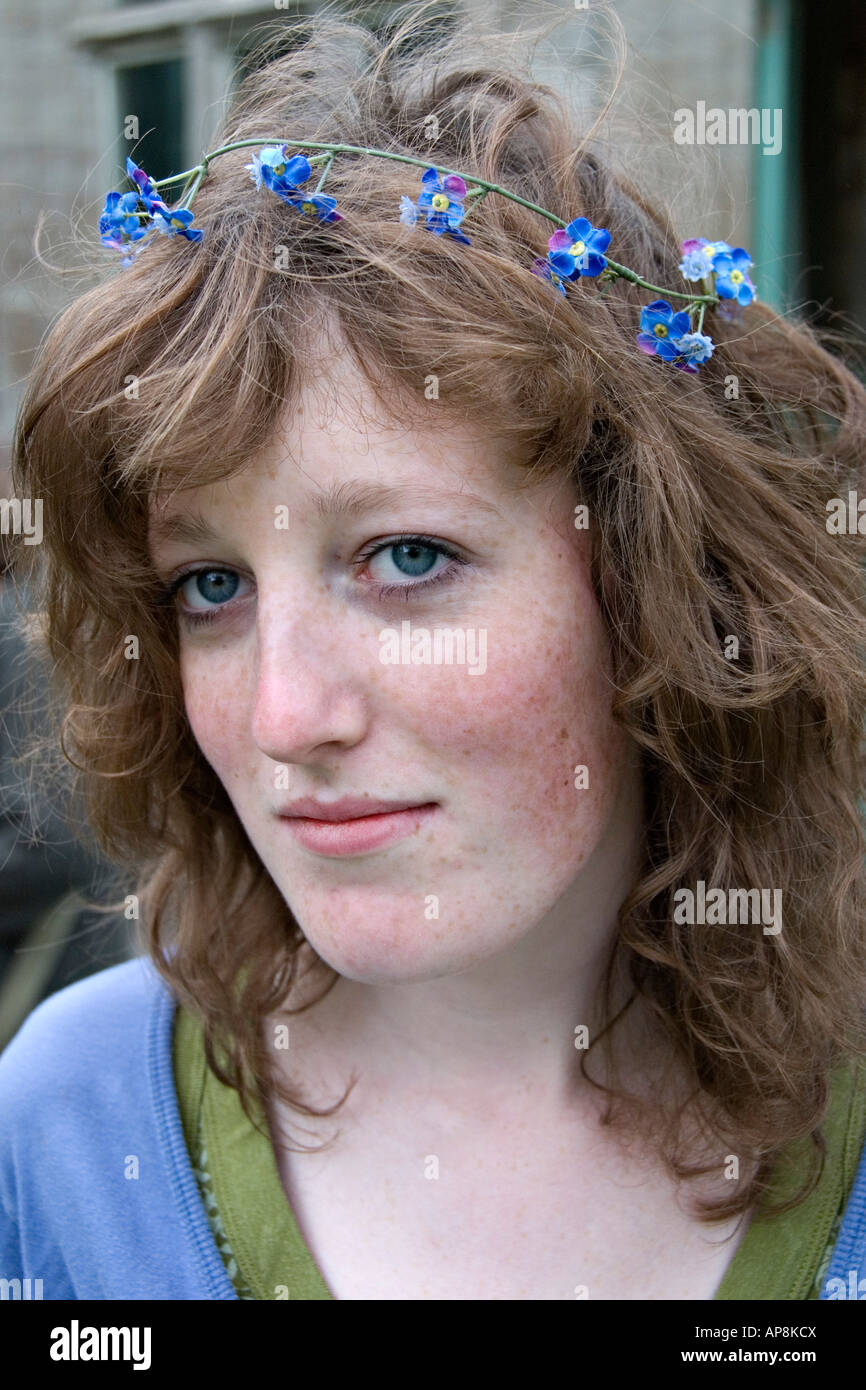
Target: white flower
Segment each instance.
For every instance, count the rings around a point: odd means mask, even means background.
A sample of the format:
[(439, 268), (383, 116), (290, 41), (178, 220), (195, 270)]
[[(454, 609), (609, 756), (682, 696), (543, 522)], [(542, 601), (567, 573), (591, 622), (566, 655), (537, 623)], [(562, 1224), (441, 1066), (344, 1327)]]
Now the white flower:
[(255, 152), (252, 157), (252, 162), (243, 166), (250, 171), (251, 177), (255, 183), (257, 190), (261, 188), (262, 184), (261, 165), (261, 159)]

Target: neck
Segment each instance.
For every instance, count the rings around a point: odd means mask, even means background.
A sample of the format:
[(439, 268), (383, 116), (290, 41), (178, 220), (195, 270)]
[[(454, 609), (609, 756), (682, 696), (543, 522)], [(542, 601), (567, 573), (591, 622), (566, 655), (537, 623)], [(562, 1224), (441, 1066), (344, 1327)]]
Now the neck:
[[(414, 1097), (435, 1097), (453, 1113), (507, 1112), (509, 1106), (531, 1107), (538, 1116), (599, 1108), (599, 1091), (581, 1076), (581, 1060), (604, 1026), (602, 980), (615, 945), (619, 910), (637, 875), (642, 829), (640, 796), (627, 780), (612, 825), (577, 878), (532, 930), (523, 933), (511, 947), (456, 973), (408, 982), (368, 983), (341, 976), (321, 999), (325, 982), (319, 970), (310, 971), (307, 993), (287, 1000), (290, 1009), (317, 999), (310, 1009), (289, 1019), (290, 1048), (275, 1055), (284, 1080), (326, 1076), (339, 1096), (354, 1073), (359, 1076), (359, 1092), (383, 1104), (410, 1105)], [(664, 1055), (651, 1042), (652, 1030), (638, 1000), (614, 1028), (617, 1064), (632, 1090), (652, 1092)], [(612, 1006), (614, 1013), (629, 999), (632, 990), (619, 956), (613, 973)], [(605, 1080), (600, 1044), (588, 1058), (587, 1069), (595, 1080)]]

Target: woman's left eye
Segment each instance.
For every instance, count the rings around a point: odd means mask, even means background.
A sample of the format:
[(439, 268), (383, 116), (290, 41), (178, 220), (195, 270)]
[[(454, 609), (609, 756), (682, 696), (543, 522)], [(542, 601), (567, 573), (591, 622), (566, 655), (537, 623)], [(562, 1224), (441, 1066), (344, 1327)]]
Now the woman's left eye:
[[(402, 592), (403, 597), (456, 577), (456, 567), (467, 564), (460, 555), (448, 545), (432, 537), (417, 535), (406, 535), (370, 546), (359, 558), (358, 563), (370, 569), (380, 598), (388, 597), (397, 592)], [(448, 562), (437, 569), (437, 563), (440, 559)]]

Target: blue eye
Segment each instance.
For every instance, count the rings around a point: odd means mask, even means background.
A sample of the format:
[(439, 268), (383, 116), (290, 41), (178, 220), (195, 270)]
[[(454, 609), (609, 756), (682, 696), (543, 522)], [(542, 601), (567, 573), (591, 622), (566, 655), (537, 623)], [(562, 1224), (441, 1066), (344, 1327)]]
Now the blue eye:
[[(469, 563), (447, 544), (430, 536), (409, 534), (372, 544), (354, 563), (360, 570), (381, 556), (387, 561), (385, 574), (375, 575), (371, 586), (378, 600), (398, 596), (404, 600), (441, 583), (454, 583)], [(186, 605), (177, 607), (182, 624), (193, 626), (214, 622), (231, 612), (231, 601), (246, 595), (254, 586), (232, 569), (219, 566), (204, 566), (187, 570), (172, 581), (164, 594), (167, 603), (180, 593)], [(390, 583), (381, 581), (395, 574), (403, 578)], [(439, 560), (448, 562), (435, 571)]]
[(187, 598), (201, 597), (209, 603), (223, 603), (233, 597), (238, 587), (238, 577), (233, 571), (216, 570), (201, 570), (190, 576), (188, 581), (193, 585), (193, 594)]
[(426, 544), (416, 538), (396, 543), (390, 543), (370, 556), (371, 560), (380, 556), (387, 556), (400, 574), (407, 578), (422, 578), (435, 566), (437, 558), (444, 554), (440, 547)]
[(195, 625), (211, 621), (219, 616), (219, 608), (225, 605), (238, 594), (239, 587), (246, 582), (234, 570), (213, 566), (187, 571), (176, 578), (166, 591), (166, 599), (170, 600), (181, 592), (188, 607), (179, 609), (179, 615), (184, 624)]
[[(358, 564), (372, 569), (378, 599), (385, 599), (396, 596), (408, 601), (420, 591), (425, 591), (438, 584), (453, 582), (460, 577), (461, 570), (467, 563), (452, 547), (431, 536), (409, 534), (371, 545), (359, 558)], [(371, 562), (381, 557), (388, 559), (385, 572), (377, 575)], [(448, 561), (432, 576), (431, 572), (439, 559)], [(380, 582), (392, 577), (395, 572), (403, 579), (396, 582)]]

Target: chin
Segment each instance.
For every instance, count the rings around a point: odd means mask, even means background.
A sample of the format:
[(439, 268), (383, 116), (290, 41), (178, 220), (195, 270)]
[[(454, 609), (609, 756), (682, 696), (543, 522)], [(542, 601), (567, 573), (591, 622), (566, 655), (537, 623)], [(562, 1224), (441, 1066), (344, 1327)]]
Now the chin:
[[(512, 944), (510, 939), (479, 952), (477, 914), (466, 914), (466, 922), (424, 916), (430, 906), (422, 895), (402, 895), (399, 901), (383, 894), (359, 895), (353, 887), (351, 903), (344, 901), (348, 895), (329, 893), (324, 902), (300, 904), (294, 900), (289, 904), (310, 945), (327, 965), (349, 980), (372, 985), (419, 982), (465, 971), (487, 955)], [(470, 919), (475, 937), (469, 949)]]

